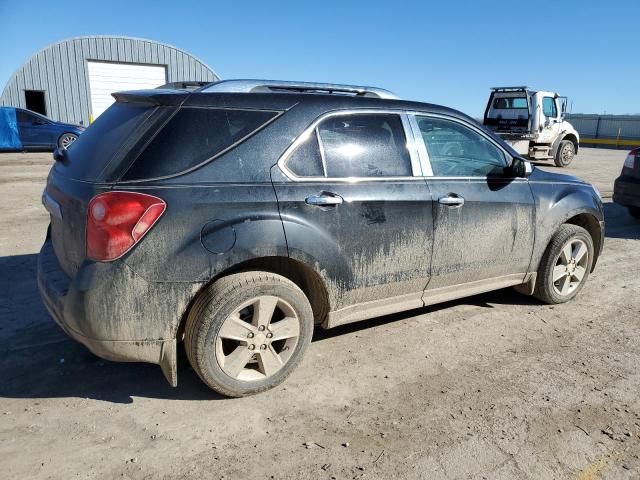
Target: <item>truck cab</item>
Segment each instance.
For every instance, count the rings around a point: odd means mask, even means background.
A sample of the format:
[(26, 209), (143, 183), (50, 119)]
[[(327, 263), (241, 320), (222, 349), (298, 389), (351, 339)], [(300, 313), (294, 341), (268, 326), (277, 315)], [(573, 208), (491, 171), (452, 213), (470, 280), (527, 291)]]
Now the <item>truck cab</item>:
[(485, 112), (483, 124), (510, 144), (518, 153), (531, 160), (553, 160), (558, 167), (567, 167), (578, 152), (579, 144), (579, 134), (565, 118), (567, 106), (567, 98), (549, 91), (535, 91), (524, 87), (496, 87), (492, 89)]

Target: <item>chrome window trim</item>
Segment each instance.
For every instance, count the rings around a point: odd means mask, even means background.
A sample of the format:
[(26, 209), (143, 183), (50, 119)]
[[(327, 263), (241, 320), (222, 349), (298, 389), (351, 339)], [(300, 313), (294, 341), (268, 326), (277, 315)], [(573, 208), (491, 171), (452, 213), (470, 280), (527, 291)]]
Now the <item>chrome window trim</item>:
[[(344, 109), (326, 112), (315, 119), (287, 148), (278, 160), (277, 165), (285, 176), (293, 182), (340, 183), (379, 182), (386, 181), (423, 181), (424, 177), (420, 167), (420, 161), (411, 129), (407, 130), (410, 126), (406, 110), (400, 109)], [(321, 122), (330, 117), (356, 114), (392, 114), (400, 116), (406, 140), (406, 147), (409, 152), (413, 176), (358, 177), (298, 176), (287, 167), (286, 163), (290, 156), (297, 147), (315, 133), (318, 137), (321, 154), (323, 158), (323, 166), (326, 174), (326, 168), (320, 135), (317, 131), (317, 127)]]
[(406, 147), (409, 152), (413, 177), (420, 177), (424, 176), (421, 159), (419, 153), (409, 118), (409, 117), (405, 112), (400, 115), (405, 135), (406, 143)]
[(428, 152), (418, 125), (415, 115), (407, 114), (412, 132), (414, 144), (416, 147), (421, 165), (422, 166), (423, 176), (428, 177), (433, 177), (432, 167), (430, 162)]
[[(316, 137), (320, 153), (322, 165), (324, 176), (326, 179), (328, 170), (327, 169), (326, 157), (323, 143), (318, 130), (317, 128), (313, 128), (315, 129), (313, 131)], [(308, 137), (305, 141), (309, 141)]]
[(408, 111), (409, 118), (413, 121), (412, 125), (416, 128), (416, 143), (419, 145), (418, 150), (425, 153), (424, 161), (427, 165), (426, 169), (431, 172), (431, 175), (425, 175), (426, 178), (433, 179), (482, 179), (486, 181), (489, 177), (485, 176), (434, 176), (432, 168), (428, 155), (428, 151), (417, 122), (416, 116), (439, 118), (457, 123), (469, 128), (477, 133), (486, 140), (498, 148), (504, 154), (505, 167), (509, 166), (508, 160), (512, 155), (479, 127), (468, 121), (444, 114), (415, 111)]

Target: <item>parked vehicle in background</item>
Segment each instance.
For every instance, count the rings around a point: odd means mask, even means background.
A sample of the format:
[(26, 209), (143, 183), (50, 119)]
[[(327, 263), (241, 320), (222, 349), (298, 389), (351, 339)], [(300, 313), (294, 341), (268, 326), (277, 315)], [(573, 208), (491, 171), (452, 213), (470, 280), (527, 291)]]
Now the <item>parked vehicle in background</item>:
[(640, 220), (640, 147), (630, 151), (626, 158), (620, 175), (615, 181), (614, 186), (613, 201), (627, 208), (631, 216)]
[(53, 150), (58, 147), (68, 148), (80, 135), (85, 127), (54, 121), (42, 115), (28, 110), (12, 107), (0, 107), (3, 111), (0, 117), (0, 132), (3, 132), (2, 138), (10, 138), (10, 141), (0, 141), (0, 149), (33, 151), (42, 150)]
[(551, 304), (569, 301), (581, 291), (601, 252), (604, 236), (603, 204), (593, 187), (577, 178), (540, 171), (467, 115), (445, 107), (400, 100), (383, 89), (327, 84), (240, 80), (215, 82), (195, 92), (156, 90), (115, 93), (116, 103), (103, 113), (69, 150), (58, 151), (42, 198), (52, 221), (38, 260), (38, 284), (45, 306), (64, 330), (98, 355), (113, 360), (159, 363), (172, 386), (177, 384), (176, 344), (183, 340), (191, 366), (208, 386), (225, 395), (241, 396), (264, 391), (282, 382), (301, 360), (317, 324), (326, 328), (511, 286)]
[(533, 91), (526, 87), (497, 87), (492, 89), (484, 116), (484, 125), (499, 135), (519, 154), (531, 160), (553, 160), (557, 167), (567, 167), (578, 153), (579, 143), (579, 134), (571, 124), (565, 119), (567, 100), (556, 93), (543, 91)]

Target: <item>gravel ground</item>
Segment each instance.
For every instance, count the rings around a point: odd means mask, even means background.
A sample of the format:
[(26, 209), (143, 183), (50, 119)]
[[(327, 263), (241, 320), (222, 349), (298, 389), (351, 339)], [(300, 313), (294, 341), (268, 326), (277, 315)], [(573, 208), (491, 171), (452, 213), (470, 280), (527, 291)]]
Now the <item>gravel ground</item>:
[[(180, 358), (178, 389), (169, 388), (158, 366), (104, 362), (65, 336), (48, 316), (37, 295), (35, 280), (36, 254), (44, 238), (48, 218), (39, 199), (50, 164), (50, 154), (0, 154), (0, 270), (0, 470), (3, 478), (302, 478), (337, 479), (368, 478), (553, 479), (640, 478), (640, 294), (640, 223), (634, 222), (623, 208), (607, 202), (607, 240), (601, 261), (580, 296), (572, 303), (550, 307), (508, 289), (317, 333), (303, 363), (282, 387), (248, 399), (223, 399), (204, 388), (182, 354)], [(567, 171), (596, 183), (607, 198), (626, 152), (584, 149)]]

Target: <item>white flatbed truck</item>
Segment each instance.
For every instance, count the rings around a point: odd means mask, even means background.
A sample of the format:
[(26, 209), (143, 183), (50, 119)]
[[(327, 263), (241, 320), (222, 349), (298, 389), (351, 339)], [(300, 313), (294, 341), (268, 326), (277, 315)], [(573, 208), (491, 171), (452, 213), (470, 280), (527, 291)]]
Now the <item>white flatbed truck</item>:
[(483, 123), (510, 144), (518, 153), (531, 160), (538, 161), (553, 160), (558, 167), (566, 167), (571, 163), (578, 151), (579, 145), (579, 134), (565, 118), (568, 99), (553, 92), (537, 91), (523, 87), (496, 87), (492, 89), (485, 112)]

